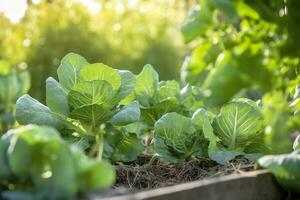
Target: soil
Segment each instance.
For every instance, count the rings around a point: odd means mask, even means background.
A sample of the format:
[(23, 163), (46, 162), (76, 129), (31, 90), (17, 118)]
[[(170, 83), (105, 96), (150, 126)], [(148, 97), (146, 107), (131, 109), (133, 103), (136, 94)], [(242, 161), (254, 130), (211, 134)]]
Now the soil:
[(151, 189), (159, 188), (203, 179), (205, 178), (222, 176), (230, 174), (239, 174), (248, 171), (254, 170), (255, 163), (249, 161), (245, 159), (237, 159), (231, 162), (226, 165), (220, 165), (213, 161), (209, 160), (190, 161), (183, 164), (164, 164), (156, 160), (150, 164), (150, 157), (140, 157), (136, 162), (128, 163), (125, 165), (119, 165), (115, 166), (117, 173), (117, 181), (114, 187), (117, 188), (127, 188), (131, 191)]

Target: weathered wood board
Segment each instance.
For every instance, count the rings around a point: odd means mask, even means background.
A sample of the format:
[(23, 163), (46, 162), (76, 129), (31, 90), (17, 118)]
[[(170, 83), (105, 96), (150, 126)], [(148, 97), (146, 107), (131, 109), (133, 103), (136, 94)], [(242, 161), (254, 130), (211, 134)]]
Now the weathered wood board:
[(102, 198), (94, 196), (91, 200), (152, 200), (225, 200), (280, 200), (282, 196), (282, 190), (275, 181), (273, 176), (266, 171), (260, 169), (259, 171), (255, 171), (237, 175), (232, 175), (216, 178), (207, 179), (179, 185), (146, 191), (136, 193), (128, 195)]

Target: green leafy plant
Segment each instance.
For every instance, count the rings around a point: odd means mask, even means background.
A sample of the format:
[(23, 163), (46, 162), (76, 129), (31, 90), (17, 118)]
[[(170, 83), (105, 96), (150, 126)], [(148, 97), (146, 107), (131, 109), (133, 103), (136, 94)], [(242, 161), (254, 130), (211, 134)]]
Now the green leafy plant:
[(43, 199), (74, 199), (76, 194), (98, 189), (110, 187), (114, 183), (115, 177), (115, 171), (109, 164), (103, 161), (88, 159), (81, 150), (75, 147), (71, 147), (66, 143), (63, 140), (55, 129), (48, 127), (41, 127), (34, 125), (30, 125), (10, 131), (1, 137), (0, 142), (0, 162), (1, 166), (0, 175), (0, 183), (5, 189), (1, 197), (10, 199), (18, 196), (25, 198), (38, 200)]
[(25, 70), (18, 70), (12, 67), (7, 61), (1, 60), (0, 63), (0, 135), (4, 132), (13, 127), (15, 121), (14, 117), (15, 107), (15, 103), (18, 98), (29, 90), (30, 84), (30, 78), (29, 73)]
[(235, 98), (246, 97), (255, 100), (262, 99), (264, 119), (266, 124), (265, 135), (265, 143), (271, 147), (275, 153), (284, 153), (289, 152), (292, 144), (288, 136), (293, 132), (299, 130), (299, 115), (297, 115), (297, 100), (294, 90), (299, 81), (300, 62), (299, 57), (299, 38), (295, 36), (299, 34), (300, 30), (294, 23), (299, 20), (298, 10), (300, 6), (298, 0), (292, 0), (283, 2), (274, 0), (260, 1), (239, 0), (235, 1), (227, 0), (222, 1), (214, 0), (203, 0), (196, 5), (182, 26), (182, 32), (186, 43), (192, 42), (194, 49), (184, 62), (181, 74), (184, 82), (198, 86), (207, 94), (203, 100), (205, 107), (211, 109), (219, 108), (225, 103)]
[[(140, 116), (139, 104), (135, 101), (125, 106), (121, 105), (120, 101), (129, 94), (134, 88), (136, 80), (134, 75), (128, 71), (114, 69), (101, 63), (90, 64), (82, 57), (73, 53), (69, 53), (63, 58), (57, 71), (59, 82), (52, 78), (48, 78), (46, 82), (46, 97), (47, 107), (36, 100), (27, 95), (22, 96), (17, 102), (16, 118), (20, 124), (31, 124), (46, 125), (54, 127), (63, 133), (75, 132), (79, 135), (78, 139), (82, 139), (95, 141), (96, 150), (91, 146), (91, 156), (95, 151), (101, 160), (103, 153), (105, 127), (113, 126), (117, 129), (122, 126), (139, 120)], [(121, 130), (117, 133), (124, 133)]]
[(179, 83), (173, 80), (169, 81), (159, 81), (159, 74), (155, 71), (151, 65), (146, 65), (140, 73), (136, 77), (137, 82), (135, 87), (133, 91), (127, 98), (123, 100), (124, 103), (128, 103), (135, 100), (139, 102), (141, 106), (141, 121), (146, 124), (152, 129), (157, 120), (165, 114), (171, 112), (177, 112), (189, 116), (199, 107), (203, 105), (202, 100), (203, 96), (202, 92), (199, 88), (192, 86), (188, 85), (181, 89)]
[(192, 119), (184, 116), (177, 113), (167, 113), (160, 118), (155, 124), (154, 129), (154, 141), (153, 139), (154, 147), (154, 155), (159, 155), (161, 162), (172, 163), (181, 163), (187, 160), (194, 159), (207, 156), (207, 149), (208, 143), (205, 139), (202, 129), (198, 127), (194, 124)]
[(275, 177), (278, 182), (284, 187), (288, 189), (290, 189), (297, 192), (300, 192), (299, 187), (300, 189), (300, 175), (299, 171), (300, 163), (300, 151), (298, 150), (297, 150), (289, 154), (273, 155), (271, 155), (265, 156), (259, 159), (258, 162), (259, 166), (260, 166), (269, 170)]
[(264, 145), (263, 130), (264, 130), (263, 121), (263, 116), (258, 105), (251, 100), (242, 98), (233, 100), (222, 107), (220, 113), (215, 116), (203, 109), (196, 111), (192, 119), (201, 127), (203, 127), (205, 137), (209, 142), (208, 154), (211, 159), (221, 164), (225, 164), (237, 156), (245, 156), (249, 159), (255, 159), (264, 154), (269, 152), (268, 147)]

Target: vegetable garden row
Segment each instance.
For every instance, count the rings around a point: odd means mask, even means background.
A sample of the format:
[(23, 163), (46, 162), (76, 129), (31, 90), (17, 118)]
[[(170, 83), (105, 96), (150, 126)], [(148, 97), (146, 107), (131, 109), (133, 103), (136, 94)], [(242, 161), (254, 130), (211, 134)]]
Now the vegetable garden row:
[[(193, 163), (208, 163), (208, 168), (230, 166), (242, 159), (247, 164), (251, 163), (246, 170), (254, 170), (254, 163), (260, 168), (268, 169), (283, 187), (295, 192), (300, 192), (300, 149), (299, 122), (300, 96), (299, 59), (296, 54), (290, 53), (294, 37), (291, 30), (287, 31), (288, 37), (278, 30), (282, 22), (278, 19), (273, 21), (261, 14), (266, 10), (257, 9), (256, 4), (245, 1), (228, 2), (223, 5), (221, 1), (201, 1), (201, 6), (196, 6), (183, 26), (182, 31), (186, 42), (192, 41), (197, 44), (191, 55), (184, 62), (182, 72), (183, 83), (174, 80), (164, 81), (159, 80), (159, 75), (151, 65), (146, 65), (138, 75), (126, 70), (119, 70), (101, 63), (90, 63), (83, 57), (75, 53), (69, 53), (63, 57), (57, 70), (57, 79), (50, 77), (46, 80), (46, 102), (40, 102), (27, 94), (30, 88), (30, 77), (27, 71), (15, 69), (4, 61), (0, 61), (0, 128), (3, 132), (0, 141), (0, 197), (4, 199), (73, 199), (91, 192), (111, 188), (120, 177), (119, 167), (131, 168), (132, 164), (143, 166), (185, 166), (193, 170), (201, 168)], [(300, 4), (295, 1), (289, 7), (291, 16), (296, 15), (291, 8)], [(293, 141), (293, 150), (290, 145)]]
[[(5, 192), (4, 196), (16, 195), (15, 190), (31, 198), (44, 199), (71, 199), (77, 194), (112, 186), (116, 178), (114, 169), (109, 162), (113, 164), (124, 163), (135, 160), (142, 154), (151, 155), (152, 159), (158, 158), (162, 163), (180, 163), (203, 158), (208, 158), (222, 165), (237, 157), (244, 157), (250, 160), (254, 160), (271, 151), (263, 142), (263, 118), (260, 105), (252, 100), (244, 98), (235, 99), (223, 105), (220, 111), (215, 114), (203, 108), (203, 95), (199, 87), (187, 85), (181, 88), (176, 81), (160, 81), (157, 73), (150, 65), (146, 65), (140, 74), (136, 76), (128, 71), (114, 69), (101, 63), (90, 64), (80, 55), (70, 53), (63, 58), (57, 71), (59, 82), (50, 77), (46, 81), (46, 106), (26, 94), (18, 99), (16, 105), (16, 119), (20, 125), (26, 125), (9, 131), (1, 137), (0, 161), (1, 167), (0, 175), (2, 187), (12, 190)], [(258, 161), (259, 165), (272, 171), (281, 183), (297, 191), (300, 183), (296, 176), (299, 164), (299, 136), (294, 143), (295, 152), (286, 155), (261, 157)], [(21, 74), (11, 74), (12, 80), (19, 80)]]

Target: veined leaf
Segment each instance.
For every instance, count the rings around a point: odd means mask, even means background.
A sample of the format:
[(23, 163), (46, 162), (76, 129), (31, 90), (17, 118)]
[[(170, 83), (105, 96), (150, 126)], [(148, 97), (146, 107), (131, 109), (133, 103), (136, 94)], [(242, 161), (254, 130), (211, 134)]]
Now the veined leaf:
[(25, 96), (20, 97), (17, 102), (16, 105), (16, 118), (19, 123), (23, 125), (30, 124), (45, 125), (54, 127), (59, 130), (64, 128), (65, 126), (65, 120), (61, 117), (52, 112), (51, 111), (48, 107), (42, 104), (28, 95), (23, 95)]
[(156, 92), (153, 98), (153, 99), (155, 103), (158, 103), (166, 99), (173, 97), (179, 97), (180, 92), (180, 88), (179, 84), (175, 81), (160, 81)]
[[(191, 119), (176, 113), (168, 113), (163, 116), (155, 123), (154, 130), (154, 152), (161, 157), (163, 161), (167, 161), (171, 157), (178, 157), (174, 162), (175, 162), (187, 159), (191, 157), (196, 157), (205, 156), (207, 148), (207, 144), (205, 140), (201, 131), (196, 130)], [(165, 146), (164, 150), (162, 150), (162, 146)], [(172, 160), (167, 162), (173, 162)], [(162, 151), (166, 151), (165, 153)]]
[(121, 77), (118, 71), (118, 70), (112, 68), (102, 63), (96, 63), (94, 64), (90, 64), (85, 66), (80, 72), (80, 76), (83, 80), (88, 81), (103, 80), (108, 82), (112, 87), (114, 91), (116, 91), (120, 88), (121, 84)]
[(109, 121), (111, 124), (120, 126), (125, 125), (138, 121), (140, 118), (140, 114), (139, 103), (135, 101), (136, 102), (134, 102), (123, 107), (112, 117)]
[(111, 101), (113, 97), (113, 91), (112, 87), (107, 81), (101, 80), (96, 80), (94, 81), (85, 81), (77, 83), (69, 93), (68, 96), (68, 101), (71, 106), (76, 109), (77, 108), (84, 106), (95, 104), (102, 105), (102, 104), (107, 106), (110, 105)]
[(105, 153), (105, 157), (110, 159), (114, 162), (127, 162), (131, 161), (136, 160), (138, 156), (142, 153), (145, 148), (145, 147), (142, 143), (140, 137), (139, 139), (135, 133), (129, 133), (122, 129), (123, 130), (112, 130), (108, 132), (109, 133), (105, 135), (105, 149), (104, 147)]
[(145, 65), (141, 73), (137, 76), (137, 80), (135, 90), (136, 99), (144, 106), (150, 106), (150, 100), (154, 95), (155, 92), (158, 85), (159, 78), (158, 74), (153, 68), (151, 65)]
[(171, 112), (175, 112), (179, 110), (179, 105), (178, 101), (175, 97), (171, 97), (166, 99), (165, 99), (151, 107), (141, 107), (141, 113), (143, 121), (144, 121), (151, 126), (153, 126), (156, 121), (165, 114)]
[(219, 115), (215, 119), (213, 123), (214, 130), (216, 135), (220, 138), (223, 144), (230, 150), (239, 150), (237, 149), (244, 150), (245, 146), (249, 144), (262, 132), (263, 118), (259, 108), (249, 101), (241, 100), (235, 100), (223, 106)]
[(70, 113), (69, 117), (79, 120), (83, 123), (86, 124), (91, 124), (94, 126), (100, 125), (100, 124), (105, 122), (106, 121), (111, 117), (112, 113), (108, 108), (102, 105), (96, 104), (91, 104), (93, 105), (88, 105), (79, 107), (75, 109)]
[(47, 105), (51, 110), (52, 111), (61, 114), (65, 116), (68, 116), (69, 112), (69, 107), (66, 93), (60, 84), (54, 79), (50, 77), (46, 81), (46, 99)]
[(74, 53), (69, 53), (63, 58), (59, 67), (57, 71), (58, 76), (60, 84), (64, 87), (64, 89), (68, 92), (72, 89), (74, 85), (78, 83), (79, 77), (79, 73), (82, 67), (88, 64), (88, 63), (86, 60), (86, 59), (79, 55)]
[(125, 70), (119, 70), (119, 73), (121, 77), (121, 86), (118, 93), (118, 99), (121, 100), (130, 94), (134, 89), (136, 82), (136, 78), (134, 74), (129, 71)]

